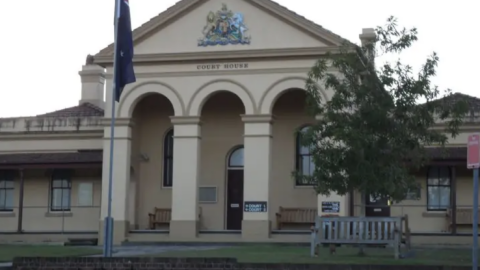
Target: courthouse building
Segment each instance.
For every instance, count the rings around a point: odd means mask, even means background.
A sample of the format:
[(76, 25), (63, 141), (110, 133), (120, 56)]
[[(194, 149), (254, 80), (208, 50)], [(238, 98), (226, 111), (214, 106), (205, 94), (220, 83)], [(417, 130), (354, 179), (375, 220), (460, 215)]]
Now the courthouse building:
[[(309, 242), (309, 228), (316, 215), (360, 215), (365, 204), (376, 206), (365, 211), (367, 215), (408, 215), (414, 242), (468, 243), (468, 220), (471, 202), (472, 183), (465, 165), (467, 134), (478, 130), (474, 117), (463, 127), (458, 137), (451, 140), (445, 156), (432, 147), (432, 165), (417, 173), (422, 188), (409, 194), (405, 201), (394, 205), (368, 197), (365, 203), (355, 191), (346, 196), (317, 196), (312, 187), (291, 177), (294, 170), (309, 174), (313, 167), (308, 149), (299, 145), (300, 131), (316, 120), (305, 111), (305, 82), (308, 72), (318, 58), (339, 48), (345, 39), (271, 0), (182, 0), (133, 31), (137, 82), (127, 86), (113, 112), (117, 118), (114, 139), (112, 215), (115, 221), (114, 242), (245, 242)], [(109, 168), (113, 51), (111, 44), (89, 59), (79, 73), (82, 83), (80, 105), (36, 116), (0, 119), (0, 241), (65, 241), (82, 238), (102, 239), (103, 219), (107, 213)], [(359, 29), (360, 43), (374, 39), (373, 29)], [(467, 96), (473, 112), (479, 108), (480, 100)], [(333, 95), (320, 86), (324, 100)], [(457, 222), (461, 212), (463, 222)]]

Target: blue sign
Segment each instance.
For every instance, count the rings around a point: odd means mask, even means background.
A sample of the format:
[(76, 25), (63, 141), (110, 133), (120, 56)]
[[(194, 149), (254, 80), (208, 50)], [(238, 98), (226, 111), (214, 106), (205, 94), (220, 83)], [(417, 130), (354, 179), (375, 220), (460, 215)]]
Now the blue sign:
[(244, 212), (267, 212), (267, 202), (265, 201), (248, 201), (244, 202)]

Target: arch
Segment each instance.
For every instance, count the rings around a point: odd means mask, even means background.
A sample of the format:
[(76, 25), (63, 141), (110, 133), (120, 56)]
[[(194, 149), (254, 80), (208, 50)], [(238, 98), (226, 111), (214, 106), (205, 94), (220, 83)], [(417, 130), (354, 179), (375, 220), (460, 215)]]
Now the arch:
[(159, 94), (166, 97), (171, 103), (173, 107), (175, 116), (180, 116), (184, 115), (185, 107), (180, 96), (176, 90), (172, 87), (166, 84), (156, 81), (151, 81), (138, 84), (127, 92), (123, 94), (118, 106), (117, 117), (121, 117), (130, 118), (132, 115), (136, 105), (143, 97), (149, 94)]
[(228, 152), (227, 159), (227, 169), (238, 168), (243, 168), (244, 166), (244, 147), (245, 146), (241, 145), (233, 148)]
[[(276, 101), (284, 92), (294, 88), (297, 89), (305, 89), (305, 85), (307, 78), (298, 76), (299, 77), (290, 77), (284, 78), (272, 84), (266, 91), (261, 98), (259, 104), (258, 110), (260, 114), (271, 114)], [(322, 97), (327, 101), (327, 96), (324, 90), (320, 86)]]
[(188, 116), (200, 116), (202, 108), (205, 103), (211, 95), (219, 91), (227, 91), (232, 93), (239, 97), (242, 101), (244, 105), (245, 109), (245, 114), (255, 114), (255, 103), (253, 98), (247, 88), (237, 82), (230, 80), (216, 80), (208, 83), (202, 86), (195, 92), (190, 101), (187, 110)]

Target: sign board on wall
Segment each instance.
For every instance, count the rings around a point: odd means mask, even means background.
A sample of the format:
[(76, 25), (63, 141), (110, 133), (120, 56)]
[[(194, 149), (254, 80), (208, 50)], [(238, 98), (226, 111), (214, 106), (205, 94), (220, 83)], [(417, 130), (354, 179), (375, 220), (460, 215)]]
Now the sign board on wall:
[(473, 135), (469, 135), (467, 145), (467, 168), (471, 169), (475, 169), (480, 167), (480, 135), (478, 134), (471, 134)]
[(340, 202), (336, 201), (325, 201), (321, 203), (321, 212), (324, 213), (339, 213), (340, 211)]
[(263, 212), (267, 212), (267, 202), (265, 201), (245, 201), (244, 204), (244, 212), (256, 212), (258, 213)]

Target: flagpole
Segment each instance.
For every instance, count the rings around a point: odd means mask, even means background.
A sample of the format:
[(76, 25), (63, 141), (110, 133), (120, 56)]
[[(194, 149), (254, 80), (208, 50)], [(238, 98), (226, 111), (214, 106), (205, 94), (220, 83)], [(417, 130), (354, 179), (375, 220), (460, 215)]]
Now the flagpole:
[(103, 253), (104, 257), (112, 257), (114, 223), (111, 212), (112, 212), (112, 200), (113, 172), (114, 144), (115, 126), (116, 118), (115, 114), (116, 96), (116, 85), (115, 81), (117, 70), (117, 45), (118, 23), (118, 19), (120, 10), (120, 3), (116, 0), (115, 1), (114, 40), (114, 53), (113, 76), (113, 85), (111, 95), (111, 112), (110, 135), (110, 142), (109, 165), (108, 192), (107, 215), (104, 221), (104, 227), (105, 231), (104, 240)]

